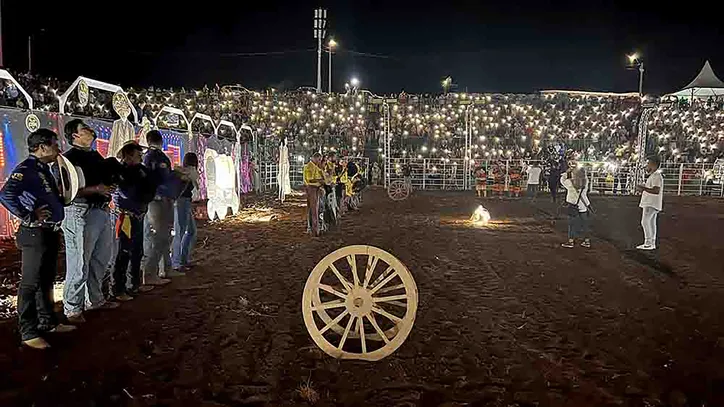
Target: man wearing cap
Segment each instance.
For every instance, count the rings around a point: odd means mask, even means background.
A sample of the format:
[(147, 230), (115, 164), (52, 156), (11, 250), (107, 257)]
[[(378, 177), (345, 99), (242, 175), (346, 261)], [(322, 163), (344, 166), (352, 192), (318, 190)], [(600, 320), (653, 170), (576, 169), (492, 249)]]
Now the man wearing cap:
[(48, 348), (49, 344), (41, 335), (50, 332), (68, 332), (74, 330), (74, 326), (59, 324), (53, 311), (52, 287), (57, 271), (57, 260), (59, 245), (59, 226), (64, 217), (63, 201), (58, 190), (57, 184), (50, 171), (49, 164), (55, 161), (59, 154), (57, 134), (47, 129), (39, 129), (29, 135), (27, 142), (30, 155), (14, 169), (0, 193), (0, 203), (21, 220), (16, 236), (16, 242), (22, 253), (22, 274), (18, 294), (17, 309), (21, 339), (24, 345), (38, 349)]
[(100, 153), (92, 149), (96, 136), (95, 132), (80, 119), (72, 119), (65, 126), (65, 136), (71, 147), (64, 155), (71, 163), (82, 171), (86, 186), (79, 189), (76, 197), (69, 207), (65, 207), (65, 218), (62, 225), (65, 240), (66, 256), (66, 278), (64, 290), (64, 312), (69, 322), (75, 324), (85, 322), (83, 311), (104, 308), (114, 308), (118, 306), (117, 302), (106, 302), (101, 288), (111, 256), (111, 246), (113, 242), (108, 205), (110, 201), (110, 195), (113, 189), (109, 180), (108, 165)]

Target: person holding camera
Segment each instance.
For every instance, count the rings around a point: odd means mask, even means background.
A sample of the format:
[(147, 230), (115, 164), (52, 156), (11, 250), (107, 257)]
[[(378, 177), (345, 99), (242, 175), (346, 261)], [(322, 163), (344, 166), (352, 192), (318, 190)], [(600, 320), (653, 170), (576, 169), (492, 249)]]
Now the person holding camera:
[(569, 248), (575, 247), (575, 240), (582, 238), (581, 246), (587, 248), (591, 247), (588, 224), (589, 220), (589, 216), (590, 202), (587, 195), (587, 176), (584, 168), (577, 168), (570, 165), (566, 172), (561, 175), (560, 182), (567, 192), (566, 197), (566, 207), (568, 214), (569, 221), (568, 228), (568, 241), (562, 244), (562, 247)]
[(11, 213), (21, 220), (16, 236), (16, 242), (21, 252), (22, 265), (21, 270), (22, 274), (18, 292), (17, 308), (21, 340), (24, 345), (37, 349), (46, 349), (51, 345), (41, 336), (47, 333), (61, 333), (75, 330), (75, 326), (59, 324), (53, 309), (52, 287), (57, 273), (57, 262), (60, 240), (59, 228), (64, 216), (64, 204), (55, 180), (50, 171), (49, 164), (55, 161), (59, 154), (58, 136), (48, 129), (40, 129), (30, 134), (27, 140), (30, 156), (15, 168), (0, 192), (0, 203)]
[(79, 189), (75, 199), (65, 210), (65, 218), (62, 223), (66, 252), (66, 277), (64, 291), (64, 312), (69, 322), (75, 324), (85, 322), (83, 311), (104, 308), (116, 308), (119, 304), (105, 299), (102, 289), (102, 284), (107, 272), (113, 241), (110, 222), (109, 203), (111, 199), (113, 171), (109, 169), (109, 163), (92, 147), (97, 134), (80, 119), (72, 119), (65, 126), (65, 136), (71, 147), (64, 155), (73, 165), (81, 170), (85, 181), (85, 186)]

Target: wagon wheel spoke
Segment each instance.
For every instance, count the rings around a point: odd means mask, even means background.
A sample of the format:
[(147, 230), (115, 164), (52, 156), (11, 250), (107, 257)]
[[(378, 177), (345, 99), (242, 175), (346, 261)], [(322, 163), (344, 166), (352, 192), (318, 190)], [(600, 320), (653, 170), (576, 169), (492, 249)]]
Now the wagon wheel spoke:
[(366, 316), (378, 334), (385, 343), (385, 344), (389, 343), (389, 340), (377, 323), (374, 317), (374, 314), (368, 314), (370, 315), (366, 315)]
[(322, 334), (332, 327), (336, 325), (340, 322), (342, 318), (348, 314), (348, 310), (344, 310), (341, 314), (331, 321), (320, 330), (320, 334)]
[(347, 296), (344, 294), (338, 291), (334, 288), (328, 285), (324, 284), (319, 284), (318, 287), (323, 290), (329, 293), (339, 297), (346, 300)]
[(394, 271), (394, 272), (390, 274), (370, 291), (371, 296), (384, 286), (390, 281), (398, 275), (397, 271)]
[(388, 267), (383, 273), (378, 276), (372, 284), (370, 288), (377, 288), (379, 291), (379, 287), (377, 287), (382, 280), (389, 275), (390, 272), (394, 270), (392, 266), (388, 266)]
[(371, 256), (368, 256), (368, 260), (367, 267), (365, 273), (365, 278), (363, 284), (363, 288), (367, 288), (367, 287), (372, 276), (373, 272), (377, 265), (379, 259), (373, 255), (369, 255)]
[(358, 320), (359, 336), (361, 341), (362, 353), (367, 353), (366, 339), (364, 331), (364, 323), (363, 318), (359, 318)]
[(379, 314), (386, 317), (387, 318), (396, 323), (398, 323), (402, 321), (402, 319), (388, 312), (381, 308), (372, 306), (372, 312)]
[(353, 275), (354, 284), (355, 288), (360, 286), (359, 277), (357, 272), (356, 261), (355, 255), (348, 255), (346, 259), (348, 263), (349, 264)]
[(348, 336), (351, 328), (356, 317), (350, 314), (350, 318), (346, 326), (345, 330), (338, 346), (338, 349), (342, 350), (343, 348), (344, 343), (345, 343)]
[(376, 303), (384, 302), (388, 302), (400, 300), (407, 299), (407, 295), (405, 294), (402, 294), (398, 295), (394, 295), (390, 296), (373, 298), (373, 301)]
[(399, 285), (396, 285), (380, 289), (376, 292), (379, 294), (383, 294), (382, 293), (394, 291), (400, 289), (404, 289), (406, 285), (402, 284), (397, 284)]
[(329, 267), (338, 279), (343, 285), (346, 291), (349, 292), (351, 289), (351, 284), (345, 279), (334, 265), (332, 262)]
[(345, 306), (345, 301), (341, 300), (337, 300), (333, 301), (327, 302), (317, 305), (313, 305), (312, 307), (312, 311), (318, 311), (336, 308), (340, 308)]

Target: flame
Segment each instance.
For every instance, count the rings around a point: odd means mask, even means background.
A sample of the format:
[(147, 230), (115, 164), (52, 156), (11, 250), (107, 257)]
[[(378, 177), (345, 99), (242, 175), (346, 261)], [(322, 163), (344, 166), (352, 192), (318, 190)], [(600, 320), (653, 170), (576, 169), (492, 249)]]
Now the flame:
[(481, 205), (480, 204), (476, 210), (473, 213), (470, 219), (471, 222), (477, 225), (487, 225), (489, 222), (491, 217), (489, 211)]

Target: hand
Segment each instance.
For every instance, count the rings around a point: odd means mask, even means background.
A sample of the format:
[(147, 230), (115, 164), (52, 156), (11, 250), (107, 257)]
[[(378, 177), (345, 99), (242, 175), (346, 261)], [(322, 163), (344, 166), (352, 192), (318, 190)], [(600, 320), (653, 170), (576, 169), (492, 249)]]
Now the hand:
[(640, 184), (636, 186), (636, 191), (639, 192), (643, 192), (645, 188), (645, 185), (641, 184)]
[(100, 184), (95, 187), (95, 192), (102, 195), (106, 196), (110, 196), (111, 193), (116, 189), (115, 186), (108, 186), (104, 184)]
[(35, 216), (37, 220), (43, 222), (51, 217), (52, 212), (48, 209), (48, 205), (44, 205), (40, 207), (35, 209), (34, 212)]

